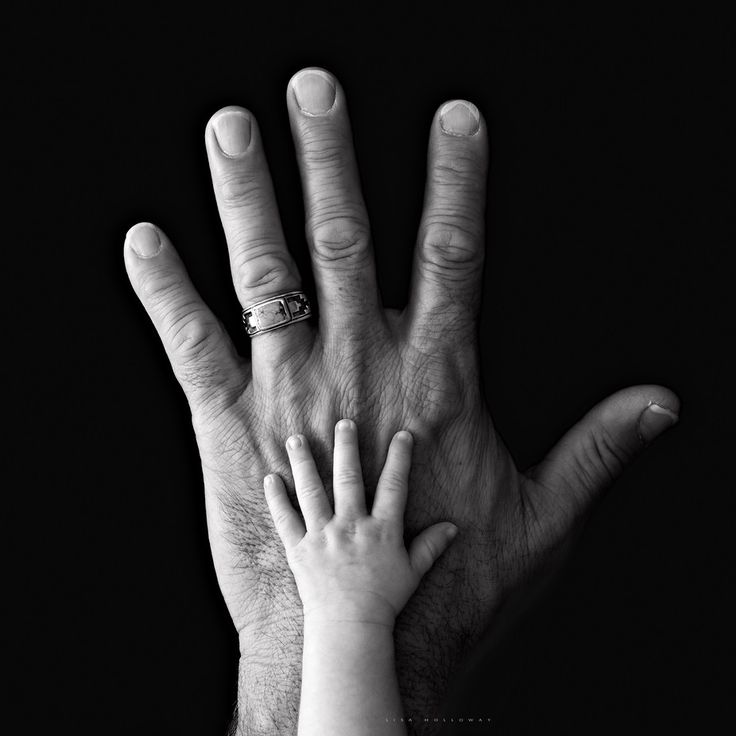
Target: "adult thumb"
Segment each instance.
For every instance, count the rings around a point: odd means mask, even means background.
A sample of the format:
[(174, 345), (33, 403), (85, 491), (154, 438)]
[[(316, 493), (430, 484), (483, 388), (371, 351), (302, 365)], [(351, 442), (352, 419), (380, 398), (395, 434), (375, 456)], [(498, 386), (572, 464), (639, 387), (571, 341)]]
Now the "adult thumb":
[(556, 509), (576, 515), (587, 511), (592, 501), (619, 476), (629, 462), (655, 439), (679, 420), (680, 401), (673, 392), (666, 388), (654, 385), (642, 385), (628, 388), (613, 394), (590, 410), (555, 446), (543, 461), (528, 474), (536, 483), (536, 493), (546, 495)]

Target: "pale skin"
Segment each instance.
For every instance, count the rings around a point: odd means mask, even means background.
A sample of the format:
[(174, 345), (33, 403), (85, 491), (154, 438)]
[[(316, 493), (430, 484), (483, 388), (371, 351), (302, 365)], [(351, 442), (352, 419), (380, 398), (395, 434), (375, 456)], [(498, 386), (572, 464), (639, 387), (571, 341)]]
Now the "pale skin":
[(407, 499), (413, 437), (404, 430), (393, 436), (371, 506), (367, 508), (355, 423), (345, 418), (335, 425), (333, 476), (334, 513), (304, 434), (294, 435), (286, 442), (301, 517), (292, 505), (282, 479), (275, 473), (264, 478), (265, 497), (277, 532), (283, 544), (303, 604), (304, 642), (298, 736), (398, 736), (406, 733), (394, 661), (393, 631), (396, 618), (417, 586), (457, 533), (457, 526), (448, 522), (432, 524), (405, 546), (403, 517)]
[[(464, 531), (436, 563), (396, 621), (396, 665), (406, 712), (435, 715), (455, 667), (487, 628), (500, 632), (549, 566), (560, 563), (600, 495), (636, 455), (678, 419), (679, 400), (667, 387), (645, 384), (622, 389), (594, 406), (534, 467), (519, 469), (495, 429), (481, 390), (477, 333), (485, 243), (484, 230), (488, 144), (486, 123), (473, 103), (456, 99), (440, 106), (429, 127), (427, 183), (406, 308), (383, 308), (378, 290), (367, 211), (361, 194), (344, 90), (329, 71), (305, 68), (289, 80), (286, 101), (304, 193), (307, 245), (310, 251), (319, 317), (253, 337), (250, 360), (238, 355), (221, 324), (199, 296), (173, 246), (160, 227), (141, 222), (128, 232), (123, 253), (131, 282), (154, 325), (188, 401), (202, 462), (210, 543), (218, 581), (240, 640), (240, 677), (236, 729), (243, 734), (293, 734), (296, 730), (303, 628), (298, 592), (271, 525), (262, 490), (262, 477), (275, 471), (288, 480), (291, 473), (282, 456), (282, 438), (301, 431), (308, 437), (319, 468), (330, 467), (334, 423), (347, 415), (361, 427), (361, 456), (367, 489), (375, 488), (394, 428), (403, 426), (415, 436), (414, 463), (405, 521), (410, 536), (440, 518), (454, 523)], [(301, 287), (301, 277), (284, 240), (257, 121), (247, 109), (232, 106), (216, 112), (206, 127), (205, 138), (214, 190), (228, 246), (234, 289), (242, 306)], [(514, 361), (511, 352), (494, 344), (496, 360)], [(419, 722), (415, 732), (430, 735), (439, 726)], [(539, 355), (540, 372), (550, 356)]]

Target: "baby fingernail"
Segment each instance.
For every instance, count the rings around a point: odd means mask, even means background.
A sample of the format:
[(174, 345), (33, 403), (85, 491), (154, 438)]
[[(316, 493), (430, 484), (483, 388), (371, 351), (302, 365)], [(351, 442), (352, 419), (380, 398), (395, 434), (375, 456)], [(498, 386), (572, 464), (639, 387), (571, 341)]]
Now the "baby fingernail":
[(458, 527), (453, 524), (448, 524), (446, 527), (446, 534), (449, 539), (453, 539), (457, 535), (458, 531)]
[(300, 436), (294, 435), (288, 438), (287, 443), (288, 448), (294, 450), (299, 448), (302, 446), (302, 442)]
[(251, 127), (249, 115), (241, 111), (225, 111), (212, 120), (212, 125), (219, 148), (226, 156), (235, 157), (245, 153), (249, 145), (251, 136)]
[(161, 249), (162, 243), (157, 229), (149, 223), (140, 223), (129, 230), (126, 236), (126, 241), (133, 251), (141, 258), (146, 259), (151, 258), (157, 255)]
[(442, 130), (449, 135), (458, 136), (470, 136), (476, 133), (480, 126), (480, 115), (476, 106), (469, 102), (457, 100), (446, 103), (441, 109), (439, 117)]
[(336, 88), (330, 77), (323, 72), (316, 70), (304, 70), (293, 78), (292, 83), (297, 103), (302, 112), (314, 116), (328, 113), (334, 104), (336, 95)]
[(404, 430), (400, 430), (402, 431), (397, 432), (396, 437), (398, 440), (406, 442), (412, 442), (413, 438), (410, 432)]
[(639, 420), (638, 429), (639, 435), (643, 442), (648, 444), (664, 431), (675, 424), (679, 419), (678, 414), (671, 410), (653, 402), (642, 412)]
[(347, 419), (342, 419), (337, 423), (336, 427), (338, 431), (352, 431), (355, 427), (354, 421)]

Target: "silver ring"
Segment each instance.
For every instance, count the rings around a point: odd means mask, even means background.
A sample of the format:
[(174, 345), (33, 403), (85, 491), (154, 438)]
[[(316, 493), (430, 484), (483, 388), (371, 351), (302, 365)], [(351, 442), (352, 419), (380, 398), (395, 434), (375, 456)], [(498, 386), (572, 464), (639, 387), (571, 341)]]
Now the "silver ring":
[(247, 333), (250, 337), (298, 322), (309, 318), (312, 314), (312, 309), (308, 298), (304, 292), (294, 291), (277, 295), (253, 304), (244, 309), (242, 313), (242, 319)]

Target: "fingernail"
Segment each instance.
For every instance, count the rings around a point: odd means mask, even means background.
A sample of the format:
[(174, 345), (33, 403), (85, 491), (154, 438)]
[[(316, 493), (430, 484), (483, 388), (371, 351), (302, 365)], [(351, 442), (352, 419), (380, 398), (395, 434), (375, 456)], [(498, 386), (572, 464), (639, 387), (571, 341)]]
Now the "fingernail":
[(303, 445), (300, 437), (296, 435), (288, 437), (287, 444), (288, 448), (294, 450), (299, 448)]
[(139, 257), (145, 259), (151, 258), (157, 255), (161, 249), (162, 243), (157, 228), (149, 223), (142, 223), (136, 225), (127, 232), (126, 237), (126, 242)]
[(251, 128), (250, 117), (242, 111), (228, 111), (220, 114), (213, 119), (212, 124), (218, 145), (222, 152), (229, 157), (235, 157), (245, 153), (249, 145), (251, 136)]
[(448, 524), (446, 527), (446, 534), (449, 539), (453, 539), (457, 535), (458, 531), (458, 527), (453, 524)]
[(302, 112), (308, 115), (322, 115), (328, 112), (334, 105), (336, 94), (336, 88), (329, 76), (322, 72), (315, 70), (305, 70), (295, 76), (292, 83), (297, 103)]
[(401, 441), (408, 442), (412, 442), (413, 437), (409, 431), (402, 430), (396, 433), (396, 438)]
[(336, 427), (338, 431), (352, 431), (355, 427), (354, 421), (347, 419), (342, 419), (337, 423)]
[(440, 111), (440, 124), (443, 131), (448, 134), (456, 136), (470, 136), (474, 134), (479, 130), (480, 124), (480, 117), (479, 112), (476, 106), (469, 102), (463, 101), (452, 101), (445, 104)]
[(268, 488), (273, 485), (273, 476), (269, 474), (269, 475), (265, 476), (264, 479), (264, 488)]
[(664, 431), (674, 425), (679, 419), (678, 414), (671, 410), (653, 402), (642, 412), (639, 420), (638, 429), (639, 436), (645, 444), (648, 444)]

